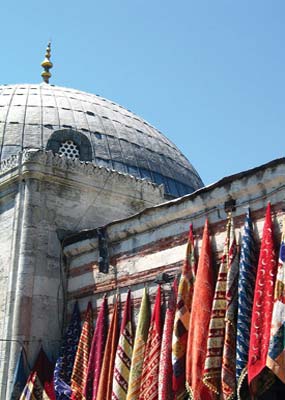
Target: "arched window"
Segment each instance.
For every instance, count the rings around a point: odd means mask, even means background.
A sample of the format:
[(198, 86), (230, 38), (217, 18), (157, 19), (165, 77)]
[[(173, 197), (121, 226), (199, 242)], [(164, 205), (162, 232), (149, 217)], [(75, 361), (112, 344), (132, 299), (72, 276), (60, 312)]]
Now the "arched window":
[(79, 132), (75, 131), (71, 129), (64, 129), (53, 132), (47, 143), (46, 150), (52, 150), (54, 154), (58, 154), (67, 156), (69, 158), (74, 159), (78, 158), (82, 161), (92, 161), (92, 150), (90, 142), (88, 138), (83, 134)]

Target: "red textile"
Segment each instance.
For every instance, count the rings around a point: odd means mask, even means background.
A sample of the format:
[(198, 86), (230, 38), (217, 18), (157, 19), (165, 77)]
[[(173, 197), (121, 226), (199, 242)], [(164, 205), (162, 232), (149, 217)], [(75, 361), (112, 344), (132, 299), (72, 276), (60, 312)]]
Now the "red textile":
[(96, 400), (111, 400), (112, 394), (112, 386), (113, 372), (116, 353), (119, 335), (119, 300), (118, 295), (116, 301), (114, 308), (112, 319), (109, 329), (106, 343), (104, 355), (100, 377), (99, 383)]
[(22, 400), (27, 400), (32, 399), (39, 400), (43, 399), (50, 400), (56, 400), (53, 382), (53, 365), (52, 365), (43, 349), (41, 348), (35, 364), (33, 369), (28, 378), (27, 383), (24, 389), (20, 398)]
[(275, 284), (274, 295), (274, 303), (272, 315), (271, 331), (269, 349), (267, 359), (267, 365), (278, 378), (285, 384), (285, 215), (283, 215), (283, 222), (281, 243), (279, 251), (278, 268)]
[(161, 337), (161, 289), (159, 285), (157, 292), (156, 299), (153, 311), (152, 316), (145, 352), (140, 389), (139, 400), (158, 400), (158, 385), (159, 363), (160, 359)]
[(101, 369), (106, 341), (107, 334), (108, 320), (108, 304), (106, 296), (104, 296), (96, 322), (96, 326), (93, 337), (92, 342), (88, 364), (86, 384), (84, 390), (84, 395), (87, 400), (96, 400), (97, 391), (98, 387)]
[(160, 359), (159, 368), (159, 374), (158, 383), (159, 387), (158, 400), (172, 400), (174, 396), (172, 390), (172, 375), (173, 371), (172, 366), (172, 361), (171, 357), (172, 353), (172, 336), (174, 320), (177, 289), (177, 281), (175, 278), (172, 288), (172, 292), (170, 296), (169, 302), (165, 317), (162, 339)]
[(84, 322), (83, 325), (81, 335), (79, 341), (74, 363), (71, 380), (71, 390), (72, 388), (71, 400), (83, 400), (84, 398), (83, 390), (85, 386), (87, 378), (88, 359), (89, 357), (91, 347), (93, 332), (93, 315), (91, 301), (88, 304)]
[(203, 234), (201, 251), (198, 264), (196, 279), (193, 296), (192, 310), (190, 320), (187, 348), (186, 369), (186, 383), (188, 392), (191, 399), (200, 400), (208, 400), (213, 398), (213, 394), (207, 388), (202, 381), (202, 374), (206, 357), (208, 330), (211, 314), (211, 310), (214, 292), (214, 282), (211, 251), (208, 224), (208, 220), (206, 220)]
[(185, 260), (183, 265), (181, 277), (179, 282), (177, 300), (172, 341), (172, 354), (173, 376), (172, 380), (173, 390), (174, 391), (176, 400), (182, 400), (186, 397), (185, 378), (185, 370), (186, 356), (188, 332), (190, 316), (192, 304), (195, 277), (196, 265), (194, 247), (193, 228), (191, 223), (189, 231), (187, 247)]
[(266, 361), (269, 345), (271, 323), (274, 295), (274, 284), (277, 266), (277, 262), (274, 247), (272, 227), (271, 216), (271, 210), (270, 203), (268, 203), (265, 220), (258, 264), (256, 280), (252, 315), (249, 350), (248, 367), (248, 380), (252, 391), (255, 395), (259, 394), (258, 389), (258, 378), (262, 375), (263, 386), (267, 373), (264, 369), (266, 365)]
[(173, 289), (174, 299), (175, 303), (177, 301), (178, 291), (178, 281), (177, 277), (176, 277), (173, 283)]

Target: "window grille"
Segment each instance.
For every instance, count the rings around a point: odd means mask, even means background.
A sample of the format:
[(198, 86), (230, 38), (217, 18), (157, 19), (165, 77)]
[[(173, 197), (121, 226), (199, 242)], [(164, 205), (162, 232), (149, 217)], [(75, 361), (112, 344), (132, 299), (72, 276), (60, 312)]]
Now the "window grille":
[(58, 154), (63, 155), (64, 155), (69, 158), (74, 159), (79, 158), (79, 149), (77, 145), (71, 140), (67, 140), (67, 141), (61, 143), (60, 148), (59, 146)]

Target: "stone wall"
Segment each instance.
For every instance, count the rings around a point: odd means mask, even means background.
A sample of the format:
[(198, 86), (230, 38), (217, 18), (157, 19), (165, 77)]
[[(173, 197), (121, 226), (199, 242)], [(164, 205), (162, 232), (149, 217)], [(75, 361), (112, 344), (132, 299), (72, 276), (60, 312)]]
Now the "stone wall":
[[(14, 229), (17, 211), (16, 203), (18, 199), (15, 184), (9, 188), (6, 187), (1, 190), (0, 201), (0, 250), (0, 292), (1, 293), (0, 300), (0, 338), (4, 338), (4, 328), (7, 317), (8, 305), (6, 301), (8, 289), (10, 283), (9, 276), (13, 260), (13, 253), (12, 249), (14, 240), (17, 240), (14, 234)], [(2, 365), (5, 361), (4, 355), (1, 350), (3, 345), (3, 341), (0, 341), (0, 365)]]
[[(251, 206), (256, 238), (260, 240), (267, 201), (271, 201), (277, 242), (280, 237), (280, 222), (283, 214), (285, 193), (285, 159), (276, 160), (264, 166), (229, 177), (187, 196), (158, 205), (163, 199), (163, 193), (159, 187), (137, 179), (88, 164), (68, 160), (48, 152), (30, 151), (16, 157), (2, 165), (0, 180), (2, 198), (0, 223), (2, 241), (0, 254), (1, 324), (2, 340), (0, 350), (0, 398), (8, 399), (15, 366), (21, 345), (25, 346), (31, 365), (41, 343), (51, 358), (56, 358), (64, 323), (63, 317), (68, 316), (77, 298), (82, 312), (86, 310), (87, 302), (91, 300), (95, 309), (99, 307), (103, 294), (107, 293), (111, 311), (115, 292), (119, 289), (123, 303), (127, 290), (131, 287), (135, 310), (139, 307), (143, 286), (148, 284), (151, 296), (155, 294), (157, 275), (164, 271), (173, 276), (179, 273), (184, 259), (189, 224), (193, 223), (196, 242), (196, 252), (199, 253), (204, 222), (207, 216), (210, 223), (215, 264), (217, 268), (225, 237), (226, 217), (225, 205), (234, 200), (236, 208), (233, 212), (237, 238), (239, 238), (247, 207)], [(99, 272), (98, 262), (99, 254), (96, 226), (105, 225), (110, 263), (108, 274)], [(164, 285), (165, 292), (169, 291), (169, 285)]]
[[(64, 252), (69, 273), (68, 278), (68, 312), (71, 312), (75, 299), (78, 299), (81, 311), (85, 311), (88, 301), (91, 300), (95, 308), (100, 305), (103, 294), (107, 292), (112, 306), (114, 295), (119, 287), (124, 302), (128, 288), (132, 289), (133, 302), (138, 308), (145, 283), (150, 287), (150, 293), (154, 293), (156, 285), (155, 280), (158, 274), (165, 272), (173, 276), (179, 273), (184, 259), (189, 228), (189, 224), (193, 222), (197, 255), (201, 244), (202, 234), (205, 218), (209, 219), (214, 257), (214, 268), (218, 267), (220, 256), (224, 245), (227, 214), (224, 207), (229, 201), (235, 200), (236, 208), (233, 214), (236, 236), (239, 240), (247, 209), (250, 205), (254, 224), (257, 242), (261, 237), (266, 205), (269, 200), (272, 204), (272, 209), (277, 243), (280, 238), (280, 229), (279, 225), (283, 214), (285, 190), (285, 160), (281, 159), (255, 169), (223, 179), (215, 184), (183, 197), (143, 211), (136, 215), (123, 220), (108, 224), (106, 228), (110, 258), (110, 268), (108, 274), (100, 273), (98, 269), (98, 242), (95, 232), (83, 232), (75, 237), (67, 239), (64, 243)], [(169, 285), (164, 285), (165, 291), (169, 290)]]
[(48, 152), (36, 151), (27, 151), (2, 164), (0, 179), (1, 189), (8, 191), (14, 189), (14, 197), (8, 196), (4, 203), (0, 221), (1, 234), (4, 238), (1, 244), (0, 266), (1, 298), (0, 309), (2, 313), (1, 323), (2, 343), (0, 357), (3, 361), (0, 365), (0, 399), (8, 398), (16, 362), (22, 344), (25, 348), (31, 365), (42, 343), (50, 358), (56, 358), (60, 341), (64, 313), (66, 277), (62, 261), (61, 240), (67, 234), (102, 225), (116, 219), (128, 216), (148, 206), (159, 203), (163, 200), (163, 189), (150, 183), (122, 174), (75, 160), (70, 160)]

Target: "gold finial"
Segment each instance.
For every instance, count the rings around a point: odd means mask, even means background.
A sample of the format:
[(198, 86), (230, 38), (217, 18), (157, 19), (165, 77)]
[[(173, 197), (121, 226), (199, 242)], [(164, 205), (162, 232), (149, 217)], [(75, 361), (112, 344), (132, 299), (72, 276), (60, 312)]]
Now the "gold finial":
[(41, 73), (42, 79), (43, 77), (44, 82), (48, 84), (51, 76), (50, 70), (53, 66), (52, 62), (50, 61), (51, 49), (51, 43), (49, 42), (47, 47), (46, 49), (45, 58), (41, 65), (44, 69), (45, 70)]

